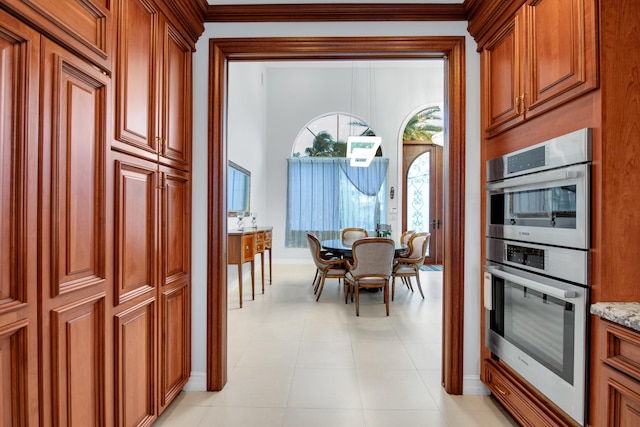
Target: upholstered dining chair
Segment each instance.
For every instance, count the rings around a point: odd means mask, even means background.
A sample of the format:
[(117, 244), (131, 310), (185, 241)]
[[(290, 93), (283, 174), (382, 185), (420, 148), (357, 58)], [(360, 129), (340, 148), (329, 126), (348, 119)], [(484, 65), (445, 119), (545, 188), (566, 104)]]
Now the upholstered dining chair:
[(317, 268), (312, 286), (314, 287), (314, 294), (317, 294), (316, 302), (318, 301), (323, 290), (325, 279), (330, 278), (336, 278), (340, 280), (344, 278), (346, 272), (347, 272), (345, 260), (334, 257), (330, 255), (322, 254), (320, 241), (318, 239), (313, 233), (307, 232), (308, 243), (312, 256), (314, 262)]
[[(407, 249), (408, 247), (408, 242), (411, 237), (416, 232), (413, 230), (407, 230), (402, 233), (400, 238), (399, 241), (402, 246), (407, 246)], [(401, 256), (408, 254), (408, 249), (406, 251), (402, 252)]]
[(344, 228), (341, 232), (341, 239), (343, 243), (348, 246), (354, 242), (359, 239), (368, 237), (368, 233), (366, 229), (362, 228)]
[(421, 285), (419, 272), (424, 263), (426, 253), (430, 240), (430, 233), (426, 232), (412, 234), (408, 242), (408, 248), (404, 255), (397, 258), (393, 269), (392, 278), (392, 283), (391, 300), (394, 300), (395, 288), (395, 279), (399, 277), (413, 293), (413, 287), (411, 283), (411, 278), (415, 277), (421, 295), (424, 300), (424, 294)]
[(345, 303), (347, 303), (349, 294), (355, 294), (356, 314), (359, 317), (359, 292), (361, 288), (372, 289), (378, 288), (382, 289), (384, 301), (386, 308), (386, 315), (389, 316), (389, 293), (388, 289), (389, 281), (392, 272), (395, 253), (395, 243), (392, 239), (384, 238), (365, 238), (354, 241), (352, 248), (353, 260), (347, 260), (347, 272), (344, 277), (345, 279), (344, 285)]

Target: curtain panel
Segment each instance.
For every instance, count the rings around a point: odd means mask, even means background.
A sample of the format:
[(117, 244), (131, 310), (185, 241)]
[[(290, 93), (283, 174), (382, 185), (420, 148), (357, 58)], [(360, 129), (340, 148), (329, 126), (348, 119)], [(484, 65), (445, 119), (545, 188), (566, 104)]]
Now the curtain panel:
[(365, 168), (350, 166), (348, 158), (292, 157), (288, 159), (288, 179), (287, 212), (285, 247), (307, 247), (306, 231), (313, 231), (320, 240), (340, 238), (340, 229), (347, 227), (361, 227), (373, 231), (382, 218), (386, 220), (386, 180), (389, 158), (375, 157), (370, 166)]

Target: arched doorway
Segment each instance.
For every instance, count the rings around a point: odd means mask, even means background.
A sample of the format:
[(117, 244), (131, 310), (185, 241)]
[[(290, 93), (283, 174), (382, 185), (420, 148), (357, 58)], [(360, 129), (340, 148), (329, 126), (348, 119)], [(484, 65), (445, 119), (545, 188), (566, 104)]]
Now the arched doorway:
[(463, 360), (464, 239), (464, 181), (465, 159), (465, 94), (464, 37), (357, 37), (347, 38), (320, 37), (312, 38), (210, 39), (208, 193), (208, 216), (207, 247), (208, 251), (207, 308), (207, 390), (220, 390), (227, 381), (227, 297), (226, 240), (227, 234), (225, 120), (228, 61), (256, 60), (389, 59), (447, 57), (445, 105), (451, 125), (447, 125), (449, 145), (446, 152), (448, 167), (444, 177), (446, 198), (444, 235), (446, 240), (443, 306), (443, 349), (442, 382), (446, 391), (452, 394), (462, 394)]

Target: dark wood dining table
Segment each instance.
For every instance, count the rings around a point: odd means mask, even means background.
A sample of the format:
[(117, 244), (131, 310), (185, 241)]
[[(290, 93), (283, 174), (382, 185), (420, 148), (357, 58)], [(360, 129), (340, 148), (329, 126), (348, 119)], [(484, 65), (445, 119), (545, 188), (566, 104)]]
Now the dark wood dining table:
[[(352, 244), (346, 244), (340, 239), (331, 239), (329, 240), (324, 240), (320, 243), (324, 249), (331, 252), (344, 258), (352, 258)], [(408, 248), (406, 245), (403, 245), (398, 242), (395, 242), (395, 256), (397, 257)]]

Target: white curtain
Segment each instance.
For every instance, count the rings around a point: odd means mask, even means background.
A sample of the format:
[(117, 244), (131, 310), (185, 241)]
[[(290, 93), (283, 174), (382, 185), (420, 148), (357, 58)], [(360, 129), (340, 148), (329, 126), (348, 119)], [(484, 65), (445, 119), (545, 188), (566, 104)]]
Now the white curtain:
[(307, 247), (306, 231), (313, 231), (320, 240), (340, 238), (340, 229), (348, 227), (359, 227), (374, 231), (377, 223), (386, 222), (387, 213), (386, 192), (386, 179), (388, 167), (388, 158), (375, 157), (369, 167), (350, 167), (348, 158), (298, 157), (288, 158), (288, 181), (286, 247)]

